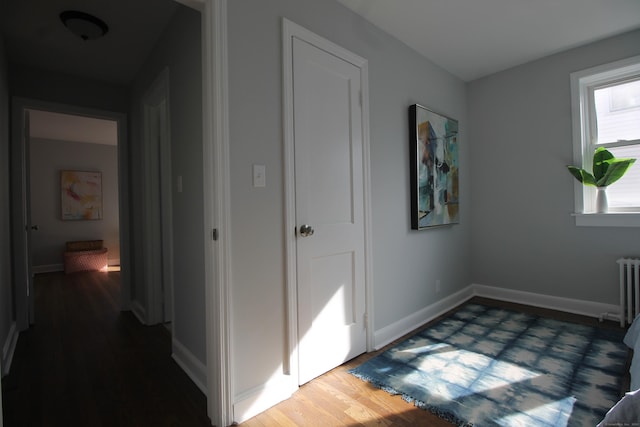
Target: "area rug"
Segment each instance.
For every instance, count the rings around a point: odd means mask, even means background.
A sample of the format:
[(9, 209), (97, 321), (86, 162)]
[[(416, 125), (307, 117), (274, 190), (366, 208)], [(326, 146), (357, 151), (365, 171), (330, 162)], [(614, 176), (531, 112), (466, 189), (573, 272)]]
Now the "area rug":
[(478, 304), (468, 304), (449, 316), (350, 371), (354, 375), (392, 394), (401, 394), (404, 399), (459, 426), (595, 426), (619, 399), (628, 351), (622, 342), (624, 331), (579, 325)]

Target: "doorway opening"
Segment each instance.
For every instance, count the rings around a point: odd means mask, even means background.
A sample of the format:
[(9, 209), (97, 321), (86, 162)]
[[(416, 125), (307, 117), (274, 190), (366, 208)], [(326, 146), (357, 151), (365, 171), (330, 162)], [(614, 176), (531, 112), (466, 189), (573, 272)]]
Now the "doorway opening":
[[(102, 240), (107, 248), (107, 265), (122, 267), (119, 304), (121, 309), (128, 309), (130, 296), (127, 265), (128, 243), (128, 216), (126, 164), (126, 116), (122, 114), (21, 98), (15, 98), (13, 102), (13, 121), (15, 132), (12, 139), (12, 174), (14, 178), (12, 201), (14, 240), (14, 269), (16, 276), (16, 321), (19, 332), (25, 330), (35, 321), (33, 273), (64, 270), (63, 254), (67, 241)], [(85, 194), (88, 183), (79, 183), (78, 191), (71, 195), (64, 192), (63, 175), (68, 172), (93, 176), (91, 195)], [(89, 218), (84, 210), (90, 206), (92, 210)]]
[(30, 249), (33, 274), (64, 270), (60, 252), (67, 242), (74, 241), (101, 240), (105, 249), (107, 264), (99, 267), (105, 270), (120, 270), (119, 186), (118, 171), (118, 122), (115, 120), (29, 109), (29, 189), (31, 236)]

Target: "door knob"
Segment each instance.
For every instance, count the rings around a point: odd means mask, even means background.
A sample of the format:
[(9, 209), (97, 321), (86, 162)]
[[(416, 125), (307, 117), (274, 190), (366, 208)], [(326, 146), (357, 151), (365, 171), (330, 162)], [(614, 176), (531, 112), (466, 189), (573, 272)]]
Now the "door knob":
[(300, 234), (302, 237), (306, 237), (310, 236), (314, 234), (314, 230), (313, 227), (307, 224), (302, 224), (304, 225), (300, 226)]

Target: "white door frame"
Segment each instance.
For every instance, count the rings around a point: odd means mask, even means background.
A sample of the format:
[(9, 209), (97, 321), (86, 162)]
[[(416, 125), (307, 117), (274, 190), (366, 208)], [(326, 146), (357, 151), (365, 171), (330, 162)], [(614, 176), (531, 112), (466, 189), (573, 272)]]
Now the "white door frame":
[(227, 0), (174, 0), (184, 5), (201, 11), (203, 92), (203, 163), (204, 181), (203, 185), (204, 213), (205, 284), (207, 372), (207, 411), (212, 424), (218, 426), (229, 426), (233, 420), (233, 372), (231, 338), (232, 328), (231, 320), (230, 271), (231, 248), (230, 243), (231, 213), (229, 128), (227, 30)]
[(367, 351), (372, 351), (374, 346), (373, 336), (372, 261), (371, 202), (370, 158), (368, 91), (368, 61), (284, 18), (283, 19), (283, 78), (285, 182), (285, 236), (286, 258), (287, 322), (289, 360), (285, 372), (293, 377), (294, 384), (298, 385), (298, 344), (297, 279), (295, 185), (294, 125), (293, 80), (293, 38), (297, 38), (352, 64), (361, 70), (361, 79), (363, 165), (364, 225), (365, 246), (364, 250), (365, 270), (365, 303), (367, 339)]
[(165, 312), (173, 313), (173, 246), (171, 150), (169, 96), (169, 69), (164, 67), (142, 98), (144, 181), (144, 215), (146, 219), (143, 231), (144, 258), (146, 287), (147, 292), (146, 323), (151, 325), (166, 322)]
[[(26, 144), (24, 131), (25, 123), (25, 111), (30, 110), (39, 110), (111, 120), (118, 122), (118, 178), (120, 255), (121, 273), (121, 293), (120, 308), (127, 311), (130, 307), (129, 234), (128, 158), (127, 125), (126, 115), (121, 113), (19, 97), (13, 97), (12, 102), (12, 123), (14, 131), (11, 136), (12, 154), (12, 176), (15, 180), (12, 184), (12, 229), (15, 237), (24, 235), (25, 227), (29, 226), (25, 220), (25, 201), (28, 194), (24, 173), (26, 169)], [(29, 327), (29, 319), (33, 306), (33, 289), (28, 296), (23, 293), (18, 293), (14, 297), (16, 301), (16, 319), (18, 330), (23, 331)], [(14, 241), (14, 267), (21, 263), (21, 257), (15, 255), (23, 253), (17, 250), (16, 244), (21, 248), (25, 248), (26, 242), (16, 237)], [(17, 274), (14, 279), (17, 290), (19, 282), (29, 279)]]
[(230, 164), (228, 104), (227, 13), (227, 0), (180, 0), (187, 5), (194, 1), (202, 3), (203, 116), (204, 215), (205, 283), (207, 366), (207, 397), (208, 413), (213, 425), (226, 426), (232, 424), (233, 408), (233, 376), (231, 333), (230, 261), (231, 257)]

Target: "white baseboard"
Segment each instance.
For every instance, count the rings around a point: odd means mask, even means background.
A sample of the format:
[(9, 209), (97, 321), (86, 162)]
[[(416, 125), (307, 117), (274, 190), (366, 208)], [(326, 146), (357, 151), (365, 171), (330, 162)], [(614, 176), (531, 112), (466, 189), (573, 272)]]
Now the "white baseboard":
[(64, 268), (63, 264), (51, 264), (47, 265), (43, 265), (33, 266), (31, 271), (35, 274), (46, 273), (64, 271)]
[[(32, 266), (32, 270), (33, 274), (56, 272), (64, 271), (64, 264), (49, 264), (47, 265), (42, 265)], [(120, 258), (114, 258), (112, 259), (108, 259), (108, 266), (120, 266)]]
[(10, 327), (8, 335), (3, 346), (2, 353), (2, 375), (5, 375), (9, 373), (11, 366), (17, 343), (19, 335), (15, 322), (13, 322)]
[(600, 318), (603, 313), (619, 313), (620, 309), (618, 305), (608, 304), (590, 301), (561, 297), (547, 295), (515, 290), (504, 288), (500, 288), (476, 284), (471, 285), (474, 296), (484, 297), (504, 301), (529, 305), (537, 307), (562, 311), (591, 317)]
[(183, 345), (174, 337), (172, 341), (172, 357), (174, 360), (202, 392), (202, 393), (207, 394), (207, 387), (206, 366), (201, 362)]
[(147, 324), (146, 319), (146, 312), (144, 308), (139, 302), (134, 300), (135, 301), (131, 301), (130, 306), (131, 306), (131, 310), (135, 317), (138, 319), (141, 324), (145, 325)]
[(469, 286), (428, 306), (394, 323), (374, 332), (374, 349), (379, 349), (408, 333), (418, 328), (439, 316), (463, 303), (474, 296), (472, 288)]
[(264, 384), (235, 396), (233, 408), (233, 422), (238, 424), (243, 422), (279, 403), (289, 398), (298, 388), (290, 375), (279, 375)]
[(599, 318), (605, 313), (615, 314), (619, 313), (619, 306), (610, 304), (560, 297), (476, 284), (472, 284), (459, 291), (400, 320), (379, 330), (374, 332), (375, 350), (379, 349), (408, 333), (420, 327), (444, 313), (454, 308), (475, 296), (522, 304), (592, 317)]

